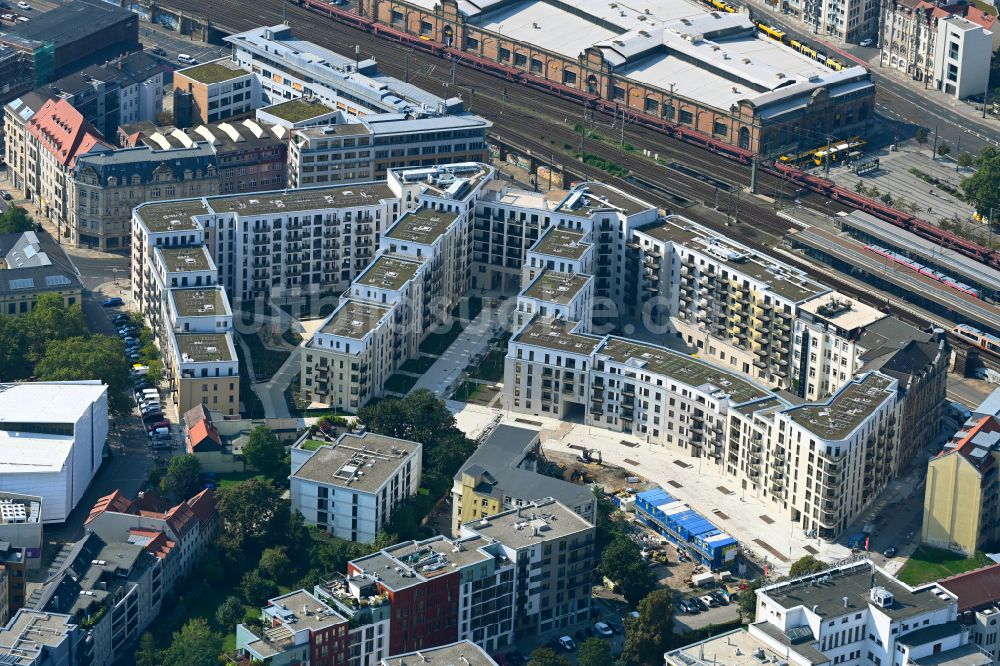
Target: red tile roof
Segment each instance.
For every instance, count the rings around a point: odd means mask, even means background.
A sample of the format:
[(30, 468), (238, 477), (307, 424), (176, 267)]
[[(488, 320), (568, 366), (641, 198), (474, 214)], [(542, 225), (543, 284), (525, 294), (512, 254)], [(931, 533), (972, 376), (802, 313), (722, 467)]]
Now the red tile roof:
[(989, 566), (940, 580), (941, 585), (958, 596), (958, 612), (962, 613), (968, 610), (976, 610), (1000, 603), (1000, 563)]
[(174, 547), (175, 543), (167, 538), (164, 532), (157, 530), (153, 530), (137, 528), (133, 528), (128, 532), (131, 534), (150, 538), (150, 541), (145, 545), (144, 549), (159, 559), (163, 559), (169, 554), (170, 550)]
[(62, 166), (71, 166), (77, 155), (85, 153), (98, 145), (105, 145), (99, 132), (65, 99), (48, 100), (31, 118), (26, 125), (27, 132), (35, 137), (47, 151), (53, 155)]
[(208, 451), (218, 451), (222, 448), (220, 435), (214, 425), (208, 420), (202, 419), (189, 426), (187, 432), (188, 452), (192, 453)]
[(198, 520), (204, 524), (214, 519), (217, 514), (217, 508), (214, 493), (211, 489), (205, 489), (187, 501), (189, 507)]
[(87, 518), (85, 524), (89, 523), (105, 511), (111, 511), (117, 513), (127, 513), (131, 503), (118, 489), (112, 493), (98, 499)]
[(155, 490), (150, 490), (141, 493), (131, 504), (130, 512), (133, 513), (139, 512), (140, 514), (146, 512), (158, 513), (162, 514), (169, 505)]
[(194, 525), (197, 518), (191, 509), (186, 503), (181, 503), (167, 511), (164, 517), (167, 523), (178, 537), (180, 537), (187, 533)]

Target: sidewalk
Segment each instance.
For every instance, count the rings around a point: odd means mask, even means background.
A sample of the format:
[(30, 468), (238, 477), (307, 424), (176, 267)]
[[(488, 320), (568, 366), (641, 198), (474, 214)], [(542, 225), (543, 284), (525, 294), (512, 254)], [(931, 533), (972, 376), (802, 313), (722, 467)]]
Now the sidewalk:
[(290, 418), (290, 414), (284, 393), (293, 380), (298, 378), (300, 370), (300, 364), (301, 346), (295, 348), (276, 373), (267, 381), (253, 384), (252, 389), (260, 399), (263, 406), (266, 418)]
[(436, 362), (424, 373), (411, 390), (425, 389), (430, 390), (439, 396), (443, 396), (459, 377), (472, 358), (487, 348), (489, 342), (502, 330), (496, 316), (497, 310), (489, 306), (490, 299), (484, 298), (481, 312), (440, 356)]

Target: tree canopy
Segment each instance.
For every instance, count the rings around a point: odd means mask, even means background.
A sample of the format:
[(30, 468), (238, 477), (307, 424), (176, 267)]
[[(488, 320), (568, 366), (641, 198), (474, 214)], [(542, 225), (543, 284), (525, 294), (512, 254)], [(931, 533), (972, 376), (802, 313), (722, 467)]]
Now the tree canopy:
[(0, 234), (21, 233), (28, 231), (33, 230), (35, 226), (33, 221), (24, 208), (17, 206), (9, 206), (0, 216)]
[(55, 381), (67, 381), (99, 379), (108, 386), (108, 399), (110, 412), (118, 417), (128, 414), (132, 408), (129, 370), (121, 340), (103, 335), (96, 335), (89, 337), (76, 337), (50, 341), (46, 344), (44, 355), (34, 368), (34, 373), (40, 380)]
[(237, 596), (228, 596), (216, 610), (215, 617), (218, 624), (226, 628), (231, 628), (242, 621), (245, 615), (245, 610), (243, 605)]
[(548, 647), (540, 647), (531, 652), (527, 666), (571, 666), (570, 662), (563, 656), (557, 653), (552, 649)]
[(610, 642), (601, 638), (595, 637), (590, 637), (579, 646), (578, 662), (578, 666), (608, 666), (614, 662), (612, 655)]
[(281, 542), (285, 537), (290, 518), (290, 508), (288, 500), (281, 498), (282, 491), (269, 480), (258, 477), (254, 477), (220, 489), (217, 493), (218, 510), (226, 530), (227, 536), (237, 548), (249, 543), (261, 549), (273, 544)]
[(222, 647), (222, 637), (211, 631), (205, 619), (196, 617), (188, 621), (179, 632), (175, 632), (169, 647), (162, 656), (162, 666), (217, 666)]
[(198, 493), (202, 486), (200, 479), (201, 466), (197, 457), (191, 454), (186, 454), (172, 457), (169, 462), (164, 480), (168, 490), (178, 502), (184, 501)]
[(663, 655), (669, 646), (672, 633), (674, 608), (669, 589), (661, 588), (650, 593), (638, 605), (639, 618), (628, 618), (626, 625), (626, 636), (622, 659), (625, 663), (644, 666), (660, 666), (663, 662)]
[(618, 533), (615, 537), (603, 550), (598, 570), (602, 575), (613, 581), (630, 604), (637, 604), (656, 588), (655, 574), (642, 557), (640, 548), (624, 533)]
[(789, 572), (790, 577), (797, 577), (819, 572), (826, 568), (827, 565), (813, 556), (807, 554), (794, 562), (791, 566)]
[(992, 210), (994, 220), (1000, 219), (1000, 168), (1000, 149), (991, 146), (984, 149), (976, 162), (978, 168), (974, 174), (962, 181), (961, 186), (967, 198), (976, 208), (977, 213), (989, 219)]
[(265, 426), (256, 426), (251, 431), (243, 448), (243, 455), (247, 462), (260, 472), (272, 478), (276, 478), (279, 474), (284, 473), (287, 477), (288, 467), (285, 458), (285, 448), (271, 429)]

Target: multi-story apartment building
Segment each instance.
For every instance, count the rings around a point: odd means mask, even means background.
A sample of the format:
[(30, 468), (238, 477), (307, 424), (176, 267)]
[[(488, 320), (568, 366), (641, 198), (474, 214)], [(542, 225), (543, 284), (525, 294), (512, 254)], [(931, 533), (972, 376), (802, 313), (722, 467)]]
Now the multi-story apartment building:
[(344, 434), (334, 442), (328, 443), (302, 438), (291, 450), (290, 494), (292, 509), (301, 513), (306, 523), (326, 530), (336, 537), (366, 543), (373, 543), (378, 533), (390, 520), (394, 509), (402, 502), (415, 494), (420, 484), (422, 465), (422, 446), (418, 443), (370, 433), (360, 435)]
[(260, 106), (259, 86), (254, 75), (229, 58), (224, 58), (178, 70), (174, 73), (173, 90), (191, 94), (194, 116), (200, 123), (212, 123), (236, 116), (248, 114)]
[(30, 137), (26, 130), (28, 122), (34, 114), (38, 112), (46, 102), (53, 98), (42, 89), (37, 89), (26, 93), (4, 105), (4, 144), (5, 148), (4, 159), (8, 168), (8, 178), (13, 187), (22, 192), (26, 190), (28, 174), (27, 168)]
[(790, 14), (798, 18), (811, 28), (814, 33), (832, 36), (839, 40), (853, 43), (857, 43), (867, 38), (873, 38), (878, 34), (880, 4), (874, 0), (782, 0), (782, 8)]
[(782, 661), (808, 666), (825, 666), (829, 664), (879, 664), (898, 666), (988, 666), (995, 661), (971, 641), (968, 629), (958, 622), (958, 598), (938, 582), (910, 587), (876, 567), (871, 561), (863, 560), (834, 567), (816, 574), (761, 587), (757, 592), (756, 620), (745, 630), (740, 629), (665, 653), (667, 666), (706, 666), (713, 664), (740, 666)]
[(1000, 535), (1000, 493), (998, 489), (997, 466), (1000, 462), (1000, 447), (997, 442), (1000, 431), (1000, 389), (989, 397), (975, 410), (938, 455), (930, 460), (927, 470), (921, 538), (923, 543), (971, 556), (984, 544), (994, 542)]
[(147, 201), (219, 194), (220, 182), (218, 160), (213, 147), (206, 141), (185, 147), (160, 149), (143, 146), (131, 148), (94, 150), (76, 161), (69, 180), (69, 237), (76, 245), (97, 247), (108, 250), (118, 250), (130, 247), (132, 209)]
[(21, 609), (0, 630), (0, 654), (11, 663), (20, 666), (74, 666), (85, 655), (85, 650), (81, 643), (85, 634), (69, 615)]
[(1000, 566), (996, 564), (940, 580), (937, 583), (958, 597), (958, 620), (969, 629), (971, 641), (992, 657), (994, 664), (1000, 660), (1000, 594)]
[[(67, 235), (69, 215), (67, 196), (71, 171), (78, 157), (93, 150), (107, 147), (98, 132), (66, 100), (49, 100), (23, 120), (24, 132), (14, 132), (15, 139), (22, 138), (26, 146), (13, 146), (7, 151), (24, 156), (24, 161), (19, 161), (11, 180), (16, 183), (21, 183), (20, 188), (24, 196), (37, 205), (45, 216), (54, 221), (61, 236)], [(22, 118), (15, 110), (14, 118)]]
[(538, 459), (541, 455), (540, 431), (500, 424), (491, 430), (453, 478), (452, 497), (452, 534), (458, 536), (463, 524), (510, 509), (526, 505), (537, 499), (552, 498), (571, 509), (589, 522), (596, 524), (596, 499), (590, 488), (541, 474), (536, 471)]
[(300, 589), (269, 600), (267, 605), (261, 609), (261, 618), (264, 631), (242, 624), (236, 626), (236, 647), (238, 655), (262, 663), (275, 666), (290, 664), (307, 664), (311, 666), (339, 666), (347, 663), (353, 646), (352, 637), (357, 633), (357, 629), (352, 629), (347, 619), (338, 613), (320, 598), (306, 590)]
[(1000, 31), (997, 24), (997, 17), (964, 0), (934, 2), (925, 0), (894, 0), (883, 4), (880, 43), (880, 65), (904, 71), (915, 80), (960, 99), (985, 91), (992, 51), (1000, 47)]
[(379, 662), (379, 666), (396, 666), (413, 662), (420, 663), (420, 660), (439, 663), (460, 664), (467, 666), (499, 666), (497, 662), (483, 649), (470, 641), (460, 641), (453, 644), (401, 654), (394, 655), (390, 658), (384, 658)]
[(165, 150), (173, 148), (190, 148), (203, 142), (210, 145), (218, 163), (219, 181), (218, 193), (233, 194), (259, 191), (281, 187), (286, 184), (287, 134), (281, 126), (250, 119), (239, 121), (214, 123), (181, 130), (173, 127), (158, 127), (149, 123), (139, 123), (121, 127), (119, 133), (124, 143), (148, 145), (155, 150)]
[(389, 172), (388, 186), (400, 203), (400, 218), (380, 236), (378, 256), (352, 282), (349, 298), (343, 299), (305, 347), (301, 381), (302, 393), (313, 401), (336, 406), (353, 412), (381, 393), (384, 383), (398, 367), (417, 354), (420, 342), (432, 331), (469, 288), (471, 268), (468, 251), (474, 205), (482, 195), (484, 185), (492, 179), (493, 169), (482, 164), (459, 164), (432, 168), (394, 169)]
[(163, 111), (163, 64), (141, 50), (121, 57), (102, 65), (94, 65), (54, 81), (45, 88), (55, 97), (66, 100), (75, 108), (109, 141), (114, 140), (120, 125), (142, 121), (154, 121), (157, 115)]

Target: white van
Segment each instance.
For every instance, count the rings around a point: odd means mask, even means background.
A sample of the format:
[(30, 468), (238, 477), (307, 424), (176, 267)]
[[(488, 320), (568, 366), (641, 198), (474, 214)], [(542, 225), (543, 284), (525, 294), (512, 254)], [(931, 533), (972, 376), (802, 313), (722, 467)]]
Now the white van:
[(197, 60), (191, 56), (187, 54), (182, 53), (177, 55), (177, 59), (179, 62), (192, 65), (197, 64)]
[(141, 395), (145, 396), (149, 396), (155, 398), (159, 398), (159, 392), (157, 389), (150, 388), (142, 390)]
[(169, 435), (170, 431), (168, 427), (160, 427), (149, 432), (148, 435), (151, 439), (157, 435)]

